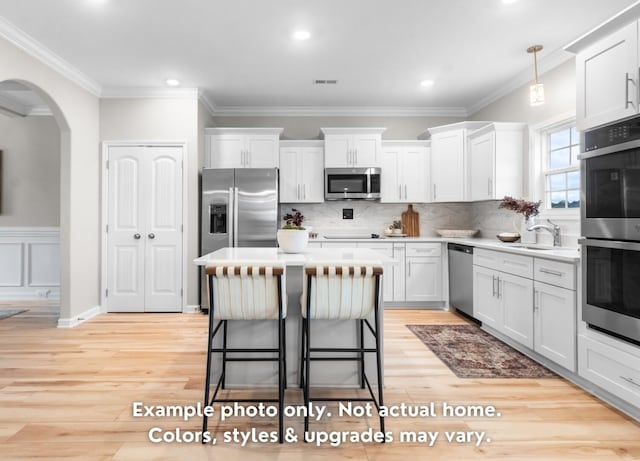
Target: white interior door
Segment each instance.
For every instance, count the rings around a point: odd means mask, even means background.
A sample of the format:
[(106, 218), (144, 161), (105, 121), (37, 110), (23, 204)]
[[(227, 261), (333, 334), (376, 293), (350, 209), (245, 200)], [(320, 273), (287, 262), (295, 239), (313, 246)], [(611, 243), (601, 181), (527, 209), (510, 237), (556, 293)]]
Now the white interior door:
[(108, 154), (109, 167), (108, 171), (107, 214), (107, 287), (106, 304), (108, 312), (174, 312), (182, 309), (182, 148), (170, 146), (145, 147), (141, 146), (110, 146)]
[(182, 285), (182, 148), (167, 146), (165, 147), (147, 147), (142, 154), (145, 159), (145, 188), (148, 193), (148, 199), (143, 211), (146, 215), (145, 256), (145, 312), (172, 312), (181, 311)]

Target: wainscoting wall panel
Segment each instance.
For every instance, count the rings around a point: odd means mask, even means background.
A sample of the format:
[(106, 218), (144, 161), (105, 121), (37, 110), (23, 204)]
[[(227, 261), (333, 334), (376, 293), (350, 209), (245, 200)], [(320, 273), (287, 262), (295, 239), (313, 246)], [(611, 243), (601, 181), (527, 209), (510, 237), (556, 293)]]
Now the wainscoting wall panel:
[(0, 300), (6, 300), (59, 299), (60, 261), (59, 228), (55, 227), (0, 227)]

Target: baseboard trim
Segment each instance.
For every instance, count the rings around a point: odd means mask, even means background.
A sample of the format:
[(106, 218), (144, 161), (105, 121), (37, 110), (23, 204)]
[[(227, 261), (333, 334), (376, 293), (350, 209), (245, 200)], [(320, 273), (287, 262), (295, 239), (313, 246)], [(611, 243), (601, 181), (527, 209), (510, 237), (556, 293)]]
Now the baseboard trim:
[(76, 316), (69, 318), (59, 318), (57, 328), (72, 328), (77, 326), (93, 317), (94, 317), (102, 313), (101, 306), (96, 306), (81, 313)]
[(192, 313), (199, 313), (201, 312), (200, 305), (186, 305), (183, 309), (183, 313), (187, 313), (191, 314)]

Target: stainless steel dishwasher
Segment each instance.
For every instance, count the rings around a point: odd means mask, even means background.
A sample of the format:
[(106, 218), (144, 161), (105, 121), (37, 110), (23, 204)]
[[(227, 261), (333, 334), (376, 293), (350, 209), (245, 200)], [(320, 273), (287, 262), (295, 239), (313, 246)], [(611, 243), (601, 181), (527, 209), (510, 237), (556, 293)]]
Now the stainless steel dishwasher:
[(473, 306), (473, 247), (454, 243), (448, 243), (449, 280), (449, 300), (451, 306), (469, 316), (474, 317)]

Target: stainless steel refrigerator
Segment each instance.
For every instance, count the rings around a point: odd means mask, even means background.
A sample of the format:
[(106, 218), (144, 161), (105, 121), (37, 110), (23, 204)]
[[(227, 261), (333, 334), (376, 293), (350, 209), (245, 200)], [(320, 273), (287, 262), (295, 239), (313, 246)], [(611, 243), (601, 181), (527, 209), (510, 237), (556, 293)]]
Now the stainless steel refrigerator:
[[(200, 254), (204, 255), (224, 247), (277, 247), (276, 233), (279, 223), (278, 169), (246, 169), (203, 169), (201, 183), (202, 220), (201, 225)], [(208, 299), (203, 271), (201, 278), (201, 309), (208, 310)]]

